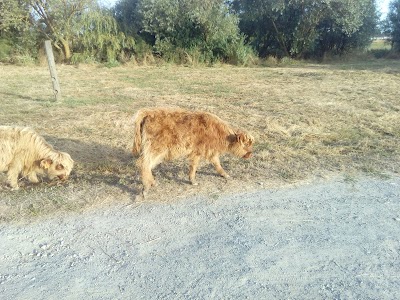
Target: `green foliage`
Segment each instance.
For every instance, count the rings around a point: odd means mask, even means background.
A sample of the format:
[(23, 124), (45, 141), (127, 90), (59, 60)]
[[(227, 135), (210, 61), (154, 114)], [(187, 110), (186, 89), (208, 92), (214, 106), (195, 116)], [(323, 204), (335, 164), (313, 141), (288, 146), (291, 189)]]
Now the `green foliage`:
[(1, 38), (3, 39), (0, 39), (0, 61), (3, 62), (7, 62), (9, 59), (11, 55), (12, 49), (12, 44), (10, 40), (5, 38)]
[(37, 56), (37, 33), (31, 26), (32, 19), (29, 12), (29, 7), (23, 0), (2, 0), (0, 3), (0, 61), (9, 63), (28, 64), (33, 63)]
[(321, 57), (328, 53), (341, 54), (352, 49), (365, 47), (370, 41), (376, 27), (377, 17), (374, 0), (333, 0), (327, 1), (305, 0), (293, 0), (289, 1), (277, 0), (232, 0), (232, 8), (241, 16), (240, 28), (248, 37), (249, 41), (262, 57), (270, 55), (280, 57), (288, 56), (296, 58), (303, 57)]
[(387, 18), (387, 33), (391, 36), (392, 46), (395, 52), (400, 52), (400, 0), (392, 0), (389, 5), (389, 12)]
[(242, 57), (244, 54), (244, 40), (239, 32), (238, 23), (238, 17), (229, 11), (223, 0), (206, 0), (202, 1), (194, 0), (161, 0), (157, 1), (149, 0), (141, 0), (138, 5), (141, 16), (143, 31), (149, 35), (154, 37), (154, 50), (167, 60), (178, 61), (196, 58), (202, 63), (212, 63), (216, 61), (236, 61), (240, 63), (246, 59)]
[[(50, 39), (60, 58), (67, 62), (77, 63), (100, 62), (112, 66), (131, 60), (145, 63), (150, 60), (160, 59), (171, 62), (189, 64), (209, 64), (220, 62), (242, 65), (251, 63), (255, 56), (283, 58), (319, 58), (329, 55), (339, 55), (354, 50), (366, 48), (375, 32), (377, 20), (375, 0), (162, 0), (119, 0), (112, 10), (103, 9), (95, 0), (0, 0), (0, 60), (9, 62), (28, 61), (37, 57), (38, 50), (46, 39)], [(390, 12), (386, 23), (396, 49), (400, 50), (399, 0), (392, 0)]]
[(320, 39), (316, 46), (314, 55), (322, 56), (328, 53), (336, 55), (343, 54), (355, 49), (366, 49), (371, 43), (371, 38), (377, 34), (377, 27), (378, 19), (376, 11), (375, 2), (370, 0), (359, 0), (347, 3), (339, 0), (336, 5), (330, 6), (327, 14), (317, 28)]
[(31, 16), (29, 10), (29, 5), (25, 1), (21, 0), (0, 0), (0, 34), (4, 35), (4, 34), (14, 30), (21, 31), (25, 30), (29, 27), (31, 20)]
[(0, 5), (1, 10), (0, 37), (7, 38), (14, 46), (12, 52), (4, 50), (2, 52), (3, 60), (6, 54), (10, 62), (16, 57), (36, 57), (37, 51), (45, 39), (50, 39), (54, 47), (61, 54), (65, 61), (82, 62), (96, 61), (114, 63), (121, 57), (128, 58), (133, 51), (134, 41), (133, 37), (126, 37), (119, 29), (116, 21), (110, 12), (101, 8), (94, 0), (3, 0)]
[(120, 30), (126, 34), (135, 38), (135, 40), (143, 39), (144, 36), (142, 32), (141, 32), (143, 28), (142, 23), (142, 17), (139, 11), (139, 5), (141, 0), (119, 0), (115, 5), (113, 9), (114, 16), (119, 26)]
[(89, 59), (100, 62), (106, 62), (114, 64), (118, 60), (120, 55), (125, 51), (131, 53), (135, 44), (132, 37), (126, 37), (123, 33), (118, 30), (118, 26), (116, 21), (112, 15), (108, 11), (98, 8), (99, 9), (89, 11), (88, 13), (82, 15), (81, 20), (81, 27), (76, 37), (74, 51), (80, 54), (73, 59), (76, 62), (83, 59), (86, 61)]
[(34, 63), (37, 57), (38, 53), (37, 40), (37, 36), (35, 33), (28, 30), (21, 30), (14, 29), (2, 34), (0, 37), (0, 62), (13, 63), (25, 65)]
[(65, 60), (69, 61), (72, 55), (72, 49), (71, 51), (72, 42), (81, 28), (82, 26), (82, 16), (92, 9), (97, 7), (92, 0), (26, 0), (32, 11), (35, 29), (41, 33), (41, 40), (50, 39), (57, 50), (59, 50), (63, 55)]

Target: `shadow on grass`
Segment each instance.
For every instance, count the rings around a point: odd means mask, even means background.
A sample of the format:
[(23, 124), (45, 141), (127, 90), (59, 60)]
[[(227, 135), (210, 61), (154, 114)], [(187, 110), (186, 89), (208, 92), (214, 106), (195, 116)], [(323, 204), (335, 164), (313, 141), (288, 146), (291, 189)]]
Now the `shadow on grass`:
[[(127, 149), (113, 147), (108, 145), (94, 142), (85, 142), (75, 139), (61, 138), (49, 135), (44, 135), (45, 140), (57, 150), (69, 153), (74, 161), (74, 167), (67, 182), (60, 182), (56, 181), (52, 182), (45, 180), (41, 183), (37, 184), (30, 183), (26, 180), (21, 180), (21, 189), (26, 190), (38, 188), (40, 189), (55, 185), (62, 185), (66, 187), (69, 185), (80, 186), (100, 185), (102, 184), (119, 189), (122, 193), (126, 193), (133, 196), (142, 194), (142, 185), (139, 171), (136, 166), (136, 159)], [(153, 171), (156, 181), (161, 184), (173, 183), (179, 186), (191, 186), (189, 179), (189, 162), (185, 159), (181, 159), (170, 162), (164, 162), (157, 166)], [(198, 169), (196, 178), (199, 183), (211, 181), (223, 182), (227, 181), (216, 172), (214, 168), (209, 162), (203, 161)], [(228, 164), (222, 158), (222, 163), (225, 169), (229, 173), (234, 173)]]
[[(155, 180), (160, 179), (174, 182), (181, 185), (193, 185), (189, 179), (189, 162), (185, 159), (180, 160), (175, 160), (171, 162), (164, 162), (159, 165), (153, 170), (153, 175), (157, 178)], [(196, 176), (196, 181), (200, 182), (201, 178), (206, 178), (216, 180), (223, 179), (215, 170), (213, 166), (208, 162), (203, 160), (201, 166), (197, 169)]]
[[(69, 179), (78, 184), (81, 179), (93, 184), (98, 183), (103, 183), (113, 187), (117, 187), (123, 191), (133, 194), (140, 194), (142, 189), (139, 171), (136, 166), (136, 158), (127, 150), (93, 142), (89, 143), (73, 139), (67, 139), (50, 136), (44, 136), (47, 142), (54, 146), (55, 149), (69, 153), (75, 162), (74, 168)], [(181, 185), (191, 185), (188, 179), (189, 169), (189, 163), (186, 159), (182, 159), (171, 162), (164, 162), (159, 165), (152, 171), (157, 181), (171, 181)], [(215, 178), (220, 178), (210, 163), (203, 163), (197, 172), (198, 177), (205, 176), (211, 176)]]
[(135, 194), (139, 193), (138, 187), (140, 183), (137, 173), (133, 156), (128, 151), (103, 144), (91, 142), (91, 143), (84, 142), (74, 139), (67, 139), (50, 136), (43, 137), (56, 149), (70, 154), (75, 163), (73, 171), (71, 172), (70, 181), (78, 183), (81, 179), (91, 183), (104, 183), (113, 187), (117, 187), (126, 192)]
[(54, 96), (50, 95), (49, 96), (48, 98), (38, 98), (25, 95), (17, 93), (5, 92), (0, 92), (0, 95), (9, 96), (19, 99), (32, 101), (37, 102), (55, 102), (55, 100)]

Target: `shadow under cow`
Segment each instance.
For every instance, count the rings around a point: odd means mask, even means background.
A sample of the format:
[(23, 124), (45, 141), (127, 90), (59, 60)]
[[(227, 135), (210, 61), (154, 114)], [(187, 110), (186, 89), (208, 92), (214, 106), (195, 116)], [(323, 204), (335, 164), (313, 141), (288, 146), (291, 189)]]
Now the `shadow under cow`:
[[(142, 190), (142, 184), (140, 178), (140, 173), (136, 165), (136, 158), (128, 150), (94, 142), (86, 142), (74, 139), (62, 138), (51, 136), (44, 136), (47, 142), (54, 146), (57, 150), (69, 153), (75, 162), (74, 168), (70, 176), (70, 180), (77, 183), (81, 180), (85, 180), (93, 183), (104, 183), (111, 186), (117, 187), (126, 192), (134, 194), (140, 194)], [(153, 172), (157, 182), (167, 181), (171, 181), (181, 185), (192, 185), (188, 179), (189, 169), (189, 162), (185, 159), (181, 159), (168, 162), (164, 162), (156, 167)], [(219, 176), (210, 164), (203, 163), (197, 174), (198, 177), (208, 177), (219, 178)]]
[[(108, 145), (94, 142), (86, 142), (75, 139), (61, 138), (48, 135), (44, 135), (45, 140), (57, 150), (69, 153), (74, 161), (74, 167), (67, 182), (63, 183), (58, 182), (50, 183), (43, 182), (42, 185), (63, 184), (67, 185), (71, 183), (78, 185), (83, 181), (93, 184), (101, 183), (118, 188), (122, 191), (133, 195), (137, 195), (141, 194), (142, 188), (140, 173), (136, 165), (136, 158), (126, 149), (113, 147)], [(167, 181), (174, 182), (179, 185), (192, 185), (188, 179), (189, 169), (189, 162), (185, 159), (181, 159), (168, 162), (164, 162), (156, 167), (153, 172), (157, 182), (165, 185)], [(221, 179), (210, 164), (203, 162), (197, 173), (197, 177), (199, 181)], [(23, 187), (29, 189), (38, 185), (29, 182), (23, 179), (21, 183)], [(3, 185), (6, 175), (2, 174), (4, 178), (0, 178)]]
[(131, 153), (125, 149), (117, 148), (104, 144), (92, 142), (85, 142), (74, 139), (60, 138), (52, 136), (44, 136), (47, 142), (52, 145), (57, 150), (69, 153), (75, 163), (74, 168), (70, 176), (70, 180), (77, 182), (80, 180), (85, 180), (91, 182), (102, 182), (109, 185), (118, 187), (126, 192), (135, 193), (139, 192), (137, 187), (141, 184), (137, 172), (134, 159)]

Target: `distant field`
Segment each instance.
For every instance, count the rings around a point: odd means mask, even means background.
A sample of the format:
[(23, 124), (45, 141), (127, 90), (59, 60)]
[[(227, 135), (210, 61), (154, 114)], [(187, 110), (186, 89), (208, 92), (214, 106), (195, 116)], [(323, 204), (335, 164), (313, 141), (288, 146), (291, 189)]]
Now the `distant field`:
[(64, 186), (46, 182), (36, 185), (26, 184), (20, 191), (11, 192), (4, 188), (4, 181), (0, 186), (0, 220), (16, 220), (34, 216), (121, 202), (130, 203), (142, 186), (130, 152), (132, 141), (132, 116), (137, 109), (148, 106), (174, 106), (209, 111), (232, 123), (251, 132), (256, 139), (255, 154), (251, 160), (241, 160), (227, 156), (222, 159), (222, 164), (233, 179), (227, 182), (216, 176), (212, 167), (205, 163), (199, 170), (198, 178), (199, 186), (191, 186), (187, 180), (188, 166), (185, 161), (165, 163), (156, 169), (155, 174), (159, 184), (145, 201), (169, 201), (195, 194), (206, 194), (213, 200), (226, 193), (276, 186), (311, 179), (317, 176), (327, 177), (342, 172), (351, 175), (361, 172), (377, 176), (387, 176), (400, 170), (400, 103), (399, 98), (400, 60), (375, 60), (368, 62), (348, 62), (344, 64), (296, 64), (288, 66), (245, 68), (224, 66), (212, 68), (195, 68), (170, 66), (150, 67), (138, 66), (110, 68), (91, 66), (57, 66), (62, 90), (62, 101), (53, 103), (51, 83), (47, 67), (24, 67), (0, 65), (0, 124), (30, 126), (34, 128), (58, 149), (69, 152), (76, 162), (75, 172)]
[(372, 42), (369, 48), (369, 50), (389, 50), (391, 49), (391, 45), (389, 41), (387, 40), (381, 39), (377, 39)]

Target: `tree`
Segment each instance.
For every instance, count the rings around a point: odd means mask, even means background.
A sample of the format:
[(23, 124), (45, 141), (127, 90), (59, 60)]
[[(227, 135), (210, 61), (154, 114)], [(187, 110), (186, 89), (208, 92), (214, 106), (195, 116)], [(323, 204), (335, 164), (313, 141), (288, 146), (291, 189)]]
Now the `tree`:
[(13, 29), (20, 30), (30, 26), (29, 25), (31, 22), (30, 18), (29, 7), (24, 1), (14, 0), (2, 0), (0, 3), (0, 33), (5, 33)]
[[(16, 37), (20, 38), (29, 33), (37, 48), (42, 43), (44, 39), (50, 39), (55, 47), (66, 61), (70, 61), (75, 51), (78, 52), (81, 59), (92, 58), (91, 60), (104, 61), (116, 60), (122, 50), (131, 51), (134, 44), (133, 38), (128, 38), (122, 33), (118, 29), (117, 23), (110, 11), (101, 7), (96, 1), (90, 0), (4, 0), (0, 5), (1, 11), (0, 34), (12, 37), (14, 45)], [(33, 47), (25, 47), (29, 49)]]
[(54, 46), (63, 53), (65, 59), (69, 61), (72, 55), (71, 47), (73, 38), (82, 26), (82, 20), (81, 15), (86, 13), (90, 8), (91, 5), (93, 5), (93, 1), (89, 0), (27, 0), (32, 9), (35, 20), (37, 20), (37, 27), (42, 34), (48, 39), (52, 40)]
[(224, 60), (235, 60), (239, 61), (243, 59), (242, 55), (238, 52), (244, 53), (247, 51), (244, 45), (244, 39), (240, 34), (238, 26), (238, 17), (230, 11), (224, 0), (141, 0), (138, 6), (142, 22), (142, 31), (154, 37), (154, 48), (165, 57), (176, 52), (191, 53), (198, 52), (203, 61)]
[(387, 21), (386, 23), (388, 28), (387, 31), (390, 35), (391, 37), (392, 47), (396, 52), (400, 52), (400, 0), (394, 0), (390, 2), (389, 7), (389, 12), (387, 17)]
[(371, 38), (377, 34), (378, 15), (376, 9), (376, 5), (374, 0), (360, 0), (349, 2), (343, 1), (331, 1), (326, 13), (317, 28), (319, 39), (316, 45), (314, 54), (318, 56), (322, 56), (326, 53), (330, 53), (335, 55), (339, 55), (355, 49), (365, 49), (371, 42)]
[(2, 0), (0, 3), (0, 61), (14, 62), (21, 59), (27, 60), (25, 59), (33, 60), (32, 57), (36, 55), (37, 33), (32, 27), (33, 20), (30, 12), (30, 8), (24, 0)]
[(132, 52), (135, 42), (132, 37), (126, 37), (123, 32), (119, 31), (117, 22), (110, 11), (98, 7), (89, 11), (81, 16), (81, 26), (75, 39), (75, 45), (74, 50), (80, 53), (80, 55), (83, 59), (88, 58), (93, 58), (97, 61), (115, 62), (123, 51)]
[(141, 0), (120, 0), (115, 4), (114, 11), (114, 15), (122, 32), (135, 38), (138, 38), (142, 36), (142, 28), (143, 30), (142, 21), (142, 16), (139, 11), (139, 5)]
[(286, 56), (295, 57), (323, 56), (325, 52), (335, 51), (339, 54), (355, 47), (360, 47), (370, 40), (368, 36), (374, 29), (377, 18), (375, 0), (327, 0), (323, 1), (311, 0), (232, 0), (231, 5), (232, 9), (238, 13), (241, 20), (239, 27), (248, 37), (249, 41), (261, 56), (273, 55), (280, 57)]

